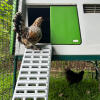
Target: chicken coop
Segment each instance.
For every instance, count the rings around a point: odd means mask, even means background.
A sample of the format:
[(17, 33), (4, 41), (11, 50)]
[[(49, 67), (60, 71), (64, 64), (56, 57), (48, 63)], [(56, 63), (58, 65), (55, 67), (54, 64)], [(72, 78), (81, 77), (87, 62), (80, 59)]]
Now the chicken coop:
[[(11, 100), (9, 99), (16, 100), (67, 100), (99, 100), (100, 98), (100, 74), (99, 70), (100, 62), (100, 41), (99, 36), (100, 38), (100, 32), (99, 28), (100, 24), (100, 1), (96, 0), (50, 0), (1, 0), (0, 3), (0, 28), (1, 26), (0, 33), (0, 69), (1, 67), (0, 76), (0, 100)], [(41, 26), (42, 32), (42, 39), (36, 45), (43, 49), (37, 50), (33, 50), (25, 48), (23, 44), (19, 42), (17, 38), (17, 33), (13, 32), (14, 25), (13, 20), (16, 12), (22, 12), (24, 21), (26, 27), (30, 27), (34, 21), (38, 17), (43, 17), (43, 22)], [(78, 80), (82, 75), (82, 79), (79, 83), (77, 82), (74, 84), (70, 85), (68, 81), (65, 76), (65, 68), (70, 68), (73, 72), (78, 73), (76, 80)], [(84, 71), (84, 75), (78, 74), (82, 71)], [(69, 76), (74, 77), (70, 73)]]

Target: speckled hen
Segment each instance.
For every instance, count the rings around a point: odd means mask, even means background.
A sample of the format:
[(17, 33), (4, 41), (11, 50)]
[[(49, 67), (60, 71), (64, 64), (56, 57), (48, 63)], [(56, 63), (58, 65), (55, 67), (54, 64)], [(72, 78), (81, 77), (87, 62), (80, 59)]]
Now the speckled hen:
[(26, 27), (25, 24), (23, 17), (21, 12), (17, 12), (13, 20), (14, 24), (14, 30), (17, 34), (17, 37), (18, 41), (25, 45), (26, 48), (36, 49), (38, 48), (34, 45), (37, 43), (41, 40), (42, 36), (41, 23), (42, 25), (43, 19), (44, 18), (40, 17), (36, 18), (36, 19), (30, 27)]

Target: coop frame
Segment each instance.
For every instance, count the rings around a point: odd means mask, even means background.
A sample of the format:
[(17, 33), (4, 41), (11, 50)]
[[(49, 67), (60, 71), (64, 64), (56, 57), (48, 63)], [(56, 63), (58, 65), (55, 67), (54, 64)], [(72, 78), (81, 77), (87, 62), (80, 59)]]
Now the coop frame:
[[(78, 10), (80, 6), (78, 4), (81, 2), (74, 1), (74, 4), (73, 2), (72, 4), (73, 0), (69, 1), (58, 1), (60, 2), (56, 1), (55, 2), (53, 1), (43, 0), (41, 4), (41, 1), (37, 0), (39, 1), (33, 0), (35, 1), (29, 0), (25, 0), (27, 1), (20, 0), (19, 2), (19, 6), (18, 10), (19, 8), (18, 12), (19, 11), (23, 10), (21, 11), (24, 12), (24, 16), (26, 16), (25, 20), (26, 24), (27, 27), (28, 25), (28, 19), (27, 21), (28, 17), (28, 8), (35, 8), (36, 6), (36, 9), (39, 5), (39, 8), (43, 7), (47, 8), (45, 7), (51, 7), (49, 6), (55, 5), (60, 6), (58, 5), (63, 6), (63, 5), (65, 6), (72, 5), (73, 7), (73, 5), (77, 6)], [(59, 59), (57, 60), (61, 59), (63, 60), (70, 59), (74, 60), (75, 59), (84, 60), (88, 59), (87, 60), (95, 59), (93, 60), (99, 60), (100, 58), (99, 53), (95, 54), (97, 53), (90, 54), (80, 53), (80, 54), (75, 52), (72, 54), (71, 55), (69, 51), (64, 51), (55, 53), (55, 51), (59, 49), (60, 48), (65, 49), (70, 48), (68, 49), (75, 47), (75, 46), (72, 47), (70, 46), (66, 48), (65, 46), (67, 45), (53, 45), (53, 47), (55, 50), (53, 55), (53, 59), (56, 59), (54, 60)], [(88, 1), (86, 2), (85, 0), (84, 2), (82, 1), (81, 0), (82, 4), (97, 4), (100, 3), (99, 1), (91, 1), (91, 3)], [(22, 56), (23, 54), (18, 51), (18, 53), (16, 53), (17, 50), (15, 49), (15, 55), (18, 56)], [(13, 53), (14, 53), (13, 51), (14, 49), (10, 52)], [(80, 28), (83, 26), (79, 25)], [(23, 46), (19, 48), (24, 48)], [(18, 46), (21, 44), (17, 44)], [(67, 54), (64, 52), (68, 52)], [(84, 40), (83, 43), (81, 44), (84, 44)], [(99, 47), (97, 46), (98, 47), (97, 49), (97, 51)], [(20, 50), (24, 50), (22, 52), (25, 50), (23, 49)], [(77, 16), (79, 17), (81, 15)], [(84, 37), (83, 34), (82, 37)], [(14, 46), (15, 45), (11, 46), (14, 47)], [(80, 22), (80, 17), (79, 20)], [(82, 30), (81, 33), (83, 32)], [(79, 14), (79, 10), (78, 13)], [(81, 46), (80, 44), (79, 46)], [(17, 46), (16, 48), (18, 48)], [(61, 51), (60, 49), (59, 51)], [(94, 50), (93, 52), (95, 52)], [(21, 3), (22, 2), (24, 3)]]
[[(75, 2), (74, 3), (70, 3), (74, 0), (66, 1), (64, 0), (60, 1), (54, 0), (56, 1), (43, 0), (41, 4), (40, 2), (42, 1), (40, 0), (26, 0), (26, 3), (25, 0), (19, 0), (19, 6), (18, 11), (20, 11), (24, 12), (26, 22), (26, 26), (28, 26), (28, 19), (27, 21), (28, 17), (28, 11), (27, 9), (31, 7), (33, 8), (36, 7), (40, 6), (43, 7), (49, 7), (53, 5), (57, 5), (57, 6), (61, 5), (61, 6), (65, 5), (63, 6), (72, 5), (77, 5), (78, 7), (77, 2), (78, 1), (74, 1)], [(99, 52), (98, 54), (70, 54), (66, 55), (68, 54), (62, 55), (65, 53), (60, 54), (62, 53), (58, 54), (60, 53), (56, 54), (54, 53), (52, 57), (52, 60), (100, 60), (100, 56)], [(14, 45), (12, 45), (13, 49), (9, 49), (11, 50), (11, 54), (14, 54), (15, 53), (14, 68), (14, 72), (15, 74), (17, 70), (17, 61), (22, 59), (23, 56), (20, 52), (18, 56), (17, 54), (19, 53), (16, 53), (16, 49), (17, 47), (14, 49)], [(92, 3), (89, 2), (91, 1), (87, 0), (81, 0), (82, 4), (84, 1), (84, 4), (98, 4), (99, 3), (100, 5), (100, 1), (97, 1), (91, 0)], [(14, 76), (14, 85), (13, 89), (15, 88), (16, 80), (16, 74)], [(22, 45), (21, 48), (23, 48), (23, 53), (25, 48), (23, 46)], [(62, 48), (62, 46), (58, 46), (60, 47), (56, 48), (56, 50), (60, 48)], [(53, 45), (53, 48), (57, 47)], [(18, 46), (21, 44), (19, 44), (15, 45)], [(80, 3), (79, 1), (78, 3)], [(14, 50), (15, 52), (13, 52)]]

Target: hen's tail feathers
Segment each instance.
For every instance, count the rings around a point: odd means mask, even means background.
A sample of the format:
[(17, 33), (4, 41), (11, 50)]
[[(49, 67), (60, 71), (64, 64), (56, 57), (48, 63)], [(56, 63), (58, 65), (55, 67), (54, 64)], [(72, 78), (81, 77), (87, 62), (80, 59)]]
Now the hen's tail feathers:
[(22, 30), (25, 25), (24, 26), (24, 21), (22, 15), (22, 13), (21, 12), (17, 12), (13, 20), (14, 24), (14, 31), (20, 34), (21, 34)]
[(81, 71), (79, 74), (83, 76), (84, 75), (84, 71)]

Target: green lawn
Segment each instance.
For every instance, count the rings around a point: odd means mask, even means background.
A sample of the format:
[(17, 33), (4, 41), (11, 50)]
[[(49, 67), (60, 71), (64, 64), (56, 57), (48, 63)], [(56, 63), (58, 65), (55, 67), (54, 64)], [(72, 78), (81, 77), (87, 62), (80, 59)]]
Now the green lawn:
[(81, 82), (77, 84), (69, 85), (66, 79), (64, 78), (66, 77), (60, 77), (56, 78), (53, 76), (51, 76), (50, 79), (49, 94), (49, 100), (100, 100), (100, 96), (98, 86), (98, 81), (97, 81), (94, 79), (85, 79)]
[[(100, 95), (98, 88), (98, 81), (94, 79), (90, 78), (89, 80), (89, 78), (87, 79), (85, 78), (78, 84), (69, 85), (64, 76), (60, 74), (57, 76), (56, 77), (52, 75), (52, 72), (50, 78), (49, 92), (49, 96), (48, 100), (100, 100), (100, 96), (99, 93)], [(9, 74), (5, 73), (4, 76), (2, 73), (0, 76), (0, 100), (10, 100), (11, 95), (12, 97), (12, 92), (13, 78), (13, 74)]]
[(13, 74), (6, 73), (2, 73), (2, 75), (0, 72), (0, 100), (10, 100), (11, 96), (12, 96), (13, 82)]

